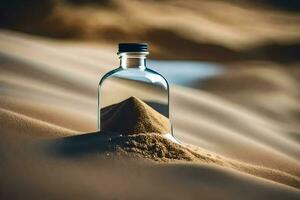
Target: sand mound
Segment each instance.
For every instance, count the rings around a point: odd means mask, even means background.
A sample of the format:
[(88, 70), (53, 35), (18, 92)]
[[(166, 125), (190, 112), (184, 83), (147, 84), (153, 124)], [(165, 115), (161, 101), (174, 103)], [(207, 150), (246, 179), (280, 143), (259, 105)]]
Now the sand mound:
[[(165, 134), (170, 133), (170, 124), (168, 119), (137, 97), (130, 97), (122, 102), (105, 107), (101, 110), (102, 114), (101, 123), (101, 132), (89, 137), (90, 134), (86, 134), (85, 137), (90, 139), (87, 140), (81, 137), (80, 143), (84, 142), (83, 146), (74, 146), (75, 140), (66, 138), (63, 140), (67, 142), (67, 146), (62, 147), (63, 153), (71, 154), (84, 153), (79, 149), (81, 149), (85, 152), (93, 150), (109, 155), (115, 154), (120, 155), (125, 155), (132, 157), (144, 158), (156, 161), (181, 160), (191, 161), (196, 160), (203, 160), (207, 162), (217, 162), (217, 160), (209, 158), (212, 155), (204, 156), (195, 152), (191, 149), (179, 144), (173, 142), (165, 137)], [(91, 141), (92, 145), (88, 143)], [(89, 147), (86, 148), (87, 143)]]
[(109, 138), (109, 148), (105, 152), (107, 157), (117, 155), (146, 159), (152, 161), (164, 162), (185, 161), (192, 161), (193, 163), (212, 164), (230, 168), (249, 174), (268, 179), (279, 183), (283, 183), (298, 188), (300, 187), (300, 179), (297, 177), (281, 171), (258, 166), (251, 165), (233, 160), (208, 152), (197, 147), (184, 144), (177, 144), (163, 137), (162, 135), (153, 133), (147, 133), (143, 134), (139, 134), (123, 136), (121, 135), (114, 138)]
[(300, 179), (297, 177), (281, 171), (259, 166), (251, 165), (224, 157), (204, 150), (198, 147), (184, 144), (177, 144), (167, 139), (160, 134), (154, 133), (144, 133), (128, 135), (112, 135), (108, 132), (95, 132), (97, 133), (86, 134), (59, 139), (50, 144), (50, 151), (55, 153), (54, 155), (65, 157), (74, 158), (90, 156), (94, 158), (92, 155), (96, 154), (109, 159), (122, 158), (144, 159), (150, 161), (161, 163), (188, 162), (202, 164), (211, 164), (214, 166), (220, 166), (237, 170), (249, 174), (291, 186), (296, 188), (300, 188)]
[(145, 159), (152, 161), (166, 162), (183, 161), (199, 161), (203, 163), (215, 163), (220, 165), (224, 165), (221, 157), (209, 153), (197, 147), (183, 144), (177, 144), (166, 138), (163, 135), (155, 133), (143, 133), (128, 135), (118, 135), (110, 134), (110, 132), (97, 132), (74, 136), (57, 139), (50, 143), (50, 151), (55, 153), (57, 155), (71, 158), (91, 155), (95, 153), (99, 155), (103, 155), (107, 157), (113, 158), (116, 156), (123, 156), (132, 158)]
[(208, 163), (216, 163), (217, 161), (216, 159), (210, 158), (210, 155), (204, 156), (200, 154), (195, 152), (190, 149), (183, 146), (175, 143), (165, 138), (159, 134), (154, 133), (148, 134), (141, 133), (141, 134), (130, 135), (126, 136), (118, 136), (114, 138), (110, 138), (110, 149), (115, 151), (110, 153), (115, 153), (121, 155), (126, 155), (130, 157), (143, 158), (152, 160), (157, 161), (174, 161), (178, 160), (189, 161), (194, 161), (199, 160), (204, 161)]
[(198, 147), (184, 144), (177, 144), (166, 138), (163, 133), (167, 133), (169, 125), (168, 119), (153, 109), (141, 100), (135, 97), (130, 97), (122, 102), (103, 108), (103, 116), (106, 120), (102, 122), (102, 131), (91, 134), (60, 139), (59, 145), (54, 147), (54, 151), (64, 156), (77, 156), (90, 155), (94, 153), (110, 158), (115, 158), (116, 156), (143, 159), (159, 162), (191, 161), (194, 163), (207, 163), (230, 168), (253, 175), (289, 185), (298, 188), (300, 187), (300, 182), (299, 178), (290, 174), (281, 171), (263, 167), (260, 167), (229, 159), (204, 150)]
[(162, 134), (170, 132), (169, 120), (165, 117), (149, 106), (141, 100), (135, 97), (131, 97), (121, 102), (107, 107), (102, 109), (102, 117), (101, 126), (101, 130), (109, 132), (115, 132), (119, 134), (130, 135), (130, 134), (147, 133), (153, 133), (151, 132)]

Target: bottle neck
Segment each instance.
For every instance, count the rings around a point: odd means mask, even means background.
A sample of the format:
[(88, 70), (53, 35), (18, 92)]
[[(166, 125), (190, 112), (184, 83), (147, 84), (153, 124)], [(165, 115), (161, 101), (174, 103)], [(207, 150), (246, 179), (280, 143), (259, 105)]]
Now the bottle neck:
[(120, 63), (120, 67), (125, 68), (123, 69), (132, 68), (138, 68), (142, 70), (144, 70), (146, 67), (146, 59), (148, 52), (124, 52), (119, 54)]

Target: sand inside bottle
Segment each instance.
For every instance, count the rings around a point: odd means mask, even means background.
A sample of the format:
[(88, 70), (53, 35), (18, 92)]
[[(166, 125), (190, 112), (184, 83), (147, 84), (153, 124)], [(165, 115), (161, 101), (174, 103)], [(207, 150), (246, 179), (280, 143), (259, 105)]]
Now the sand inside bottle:
[[(134, 77), (129, 79), (128, 78), (110, 77), (102, 83), (99, 93), (102, 94), (99, 96), (100, 128), (102, 131), (104, 126), (107, 126), (107, 122), (118, 119), (117, 116), (111, 115), (113, 109), (119, 109), (123, 112), (117, 112), (123, 115), (118, 122), (121, 128), (115, 131), (127, 132), (130, 131), (133, 133), (144, 132), (155, 132), (165, 134), (171, 133), (171, 125), (169, 117), (168, 92), (162, 85), (154, 82), (149, 82)], [(161, 120), (161, 123), (165, 125), (157, 129), (152, 127), (153, 120)], [(154, 116), (164, 116), (164, 118), (160, 117), (156, 118), (143, 114), (148, 112), (150, 110)], [(139, 121), (133, 131), (131, 125), (136, 120)]]

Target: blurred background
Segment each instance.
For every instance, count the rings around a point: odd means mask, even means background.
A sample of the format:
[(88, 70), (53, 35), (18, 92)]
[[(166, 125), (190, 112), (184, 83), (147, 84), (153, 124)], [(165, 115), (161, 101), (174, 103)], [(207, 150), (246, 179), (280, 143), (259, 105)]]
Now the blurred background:
[[(113, 68), (117, 65), (116, 48), (118, 42), (148, 42), (150, 46), (150, 57), (149, 66), (164, 74), (172, 85), (177, 85), (204, 91), (241, 106), (268, 118), (283, 127), (284, 131), (296, 140), (300, 141), (300, 50), (300, 2), (296, 0), (230, 0), (226, 1), (216, 0), (121, 0), (2, 0), (0, 4), (1, 48), (1, 68), (3, 73), (8, 61), (3, 60), (4, 55), (15, 54), (20, 46), (25, 45), (29, 49), (35, 49), (33, 54), (26, 56), (39, 57), (39, 47), (35, 44), (44, 44), (51, 41), (57, 44), (65, 44), (60, 53), (71, 49), (78, 52), (84, 57), (89, 57), (90, 61), (107, 66), (106, 71)], [(52, 52), (61, 47), (60, 45), (53, 47)], [(72, 45), (78, 43), (80, 47)], [(33, 44), (27, 41), (36, 41)]]
[(32, 0), (28, 1), (16, 0), (2, 0), (0, 9), (1, 27), (32, 34), (62, 39), (68, 39), (85, 40), (115, 44), (121, 41), (146, 41), (150, 43), (153, 58), (194, 60), (228, 62), (244, 60), (270, 60), (277, 62), (291, 64), (298, 60), (299, 44), (299, 17), (300, 3), (296, 0), (261, 0), (249, 1), (245, 0), (239, 1), (230, 0), (226, 1), (184, 0), (129, 0), (125, 1), (117, 0)]

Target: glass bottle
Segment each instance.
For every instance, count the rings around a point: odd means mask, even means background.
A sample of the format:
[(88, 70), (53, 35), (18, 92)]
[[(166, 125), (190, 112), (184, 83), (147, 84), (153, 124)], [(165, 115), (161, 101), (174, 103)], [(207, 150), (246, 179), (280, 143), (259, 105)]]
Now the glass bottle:
[[(120, 61), (120, 66), (117, 68), (105, 74), (100, 81), (98, 89), (98, 130), (102, 131), (105, 121), (109, 120), (105, 112), (105, 108), (111, 107), (131, 98), (136, 98), (142, 101), (162, 115), (168, 120), (168, 129), (163, 134), (174, 141), (172, 131), (172, 127), (170, 119), (169, 102), (169, 85), (166, 79), (158, 73), (146, 67), (146, 58), (149, 52), (147, 43), (120, 43), (118, 54)], [(130, 118), (130, 114), (131, 110), (127, 110), (125, 116)], [(124, 129), (128, 128), (125, 125)]]

